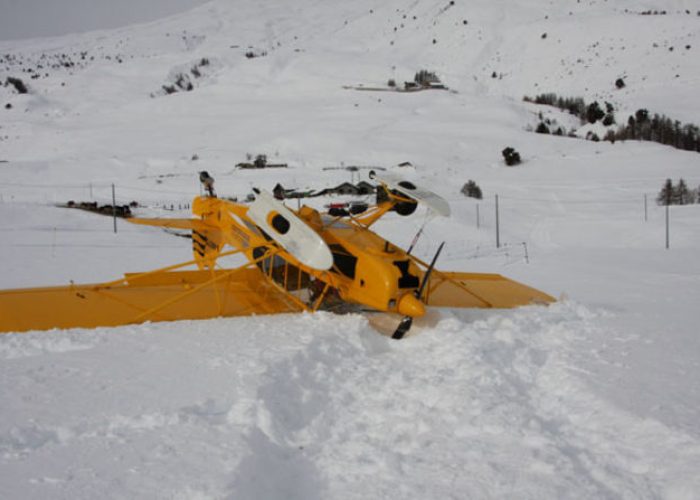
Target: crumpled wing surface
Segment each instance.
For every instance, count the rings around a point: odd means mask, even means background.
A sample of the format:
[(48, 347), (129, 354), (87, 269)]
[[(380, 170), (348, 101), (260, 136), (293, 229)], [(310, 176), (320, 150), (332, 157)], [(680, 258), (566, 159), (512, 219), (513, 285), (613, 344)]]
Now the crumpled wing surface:
[(222, 316), (239, 316), (257, 314), (269, 314), (301, 311), (301, 307), (269, 281), (265, 279), (257, 268), (238, 269), (233, 273), (226, 271), (184, 271), (161, 273), (150, 275), (126, 275), (124, 282), (118, 284), (33, 288), (0, 291), (0, 332), (15, 332), (61, 328), (115, 326), (148, 321), (169, 321), (189, 319), (204, 319)]

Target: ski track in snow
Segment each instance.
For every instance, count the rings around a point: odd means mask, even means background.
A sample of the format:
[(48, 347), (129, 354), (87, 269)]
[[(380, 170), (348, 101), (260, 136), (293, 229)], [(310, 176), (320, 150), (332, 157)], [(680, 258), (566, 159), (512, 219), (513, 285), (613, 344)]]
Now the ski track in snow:
[[(0, 337), (3, 414), (0, 430), (1, 497), (86, 498), (98, 491), (108, 491), (110, 497), (187, 498), (504, 498), (517, 491), (519, 498), (651, 498), (690, 499), (700, 488), (700, 441), (655, 421), (628, 414), (589, 390), (577, 359), (599, 333), (599, 313), (568, 301), (545, 308), (532, 307), (510, 312), (443, 311), (438, 322), (399, 343), (374, 333), (363, 316), (307, 315), (267, 318), (265, 328), (252, 319), (214, 320), (188, 324), (153, 324), (145, 331), (131, 327), (82, 331), (13, 334)], [(30, 413), (38, 401), (47, 406), (45, 415)]]

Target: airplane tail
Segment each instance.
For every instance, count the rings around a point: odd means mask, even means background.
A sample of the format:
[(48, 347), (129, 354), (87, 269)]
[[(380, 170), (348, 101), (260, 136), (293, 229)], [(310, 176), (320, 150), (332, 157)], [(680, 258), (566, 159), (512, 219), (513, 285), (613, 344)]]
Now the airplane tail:
[(174, 229), (191, 230), (192, 247), (194, 258), (199, 269), (211, 269), (220, 253), (224, 244), (224, 240), (221, 229), (213, 226), (204, 221), (195, 219), (170, 219), (148, 218), (129, 218), (129, 222), (136, 224), (153, 226)]

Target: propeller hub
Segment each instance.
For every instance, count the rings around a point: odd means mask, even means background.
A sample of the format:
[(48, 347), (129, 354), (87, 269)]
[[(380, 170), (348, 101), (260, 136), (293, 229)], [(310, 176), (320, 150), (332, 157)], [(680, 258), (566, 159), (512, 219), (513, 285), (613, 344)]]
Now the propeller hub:
[(412, 293), (407, 293), (401, 297), (398, 303), (398, 310), (399, 314), (406, 316), (417, 317), (422, 317), (425, 313), (425, 305)]

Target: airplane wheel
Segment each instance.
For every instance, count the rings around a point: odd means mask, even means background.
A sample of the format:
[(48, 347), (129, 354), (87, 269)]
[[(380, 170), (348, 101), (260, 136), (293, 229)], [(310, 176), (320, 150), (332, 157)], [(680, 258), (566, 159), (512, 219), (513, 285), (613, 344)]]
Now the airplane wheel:
[(417, 203), (411, 202), (400, 202), (395, 205), (394, 209), (399, 215), (406, 216), (410, 215), (415, 212), (417, 207)]

